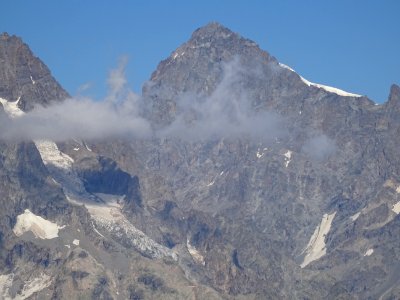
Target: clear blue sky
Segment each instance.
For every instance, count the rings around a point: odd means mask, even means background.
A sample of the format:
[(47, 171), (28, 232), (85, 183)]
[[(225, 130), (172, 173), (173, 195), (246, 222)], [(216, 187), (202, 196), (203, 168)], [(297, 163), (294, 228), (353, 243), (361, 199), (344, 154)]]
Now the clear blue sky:
[(296, 1), (282, 0), (224, 1), (220, 0), (184, 1), (171, 0), (157, 1), (80, 1), (76, 0), (62, 1), (47, 0), (35, 1), (2, 1), (0, 5), (0, 30), (20, 36), (49, 67), (56, 78), (71, 94), (75, 94), (81, 85), (90, 82), (92, 86), (88, 93), (99, 98), (105, 94), (105, 84), (108, 71), (115, 66), (120, 55), (128, 55), (130, 59), (127, 71), (128, 79), (136, 92), (140, 92), (141, 86), (155, 69), (158, 63), (189, 38), (195, 29), (212, 21), (217, 21), (245, 37), (252, 39), (280, 61), (290, 66), (308, 80), (333, 86), (352, 92), (366, 95), (376, 102), (386, 101), (390, 85), (394, 83), (400, 84), (400, 0), (374, 0)]

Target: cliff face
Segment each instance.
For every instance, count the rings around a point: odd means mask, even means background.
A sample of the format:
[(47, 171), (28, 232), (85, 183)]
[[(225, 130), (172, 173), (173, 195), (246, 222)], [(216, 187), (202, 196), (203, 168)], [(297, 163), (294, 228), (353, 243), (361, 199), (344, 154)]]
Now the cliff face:
[(45, 106), (55, 101), (60, 101), (69, 96), (66, 92), (51, 75), (50, 71), (40, 59), (35, 57), (27, 45), (23, 43), (20, 38), (4, 33), (0, 35), (0, 97), (12, 101), (17, 101), (19, 98), (18, 106), (24, 111), (29, 111), (37, 104)]
[[(385, 105), (376, 105), (366, 97), (345, 92), (341, 90), (309, 82), (262, 50), (253, 42), (243, 38), (218, 24), (213, 23), (195, 31), (189, 41), (178, 48), (166, 59), (162, 61), (143, 90), (149, 117), (158, 130), (178, 134), (178, 139), (168, 135), (165, 139), (148, 142), (139, 141), (114, 143), (99, 143), (92, 146), (99, 152), (110, 155), (127, 170), (138, 175), (144, 204), (153, 216), (139, 222), (141, 228), (169, 245), (187, 244), (196, 249), (197, 265), (202, 279), (217, 289), (229, 294), (243, 294), (284, 298), (319, 297), (348, 297), (352, 294), (362, 297), (379, 294), (383, 289), (385, 278), (393, 278), (397, 268), (385, 262), (384, 253), (392, 253), (398, 245), (383, 246), (373, 231), (378, 229), (388, 235), (396, 231), (397, 213), (392, 209), (398, 200), (396, 189), (399, 177), (398, 160), (395, 156), (398, 140), (394, 130), (398, 129), (395, 104), (396, 87), (392, 88), (390, 99)], [(217, 136), (211, 139), (202, 137), (200, 124), (204, 123), (205, 102), (230, 108), (231, 103), (241, 103), (244, 97), (251, 117), (268, 112), (279, 115), (279, 129), (265, 127), (263, 133), (255, 135), (258, 123), (246, 120), (242, 125), (254, 125), (253, 131), (246, 129), (245, 137), (235, 138)], [(180, 135), (180, 130), (190, 134)], [(236, 128), (234, 123), (226, 123)]]
[[(157, 134), (150, 139), (99, 141), (68, 141), (58, 144), (48, 141), (0, 144), (1, 200), (5, 208), (1, 213), (1, 255), (0, 295), (33, 295), (42, 299), (87, 297), (95, 299), (140, 299), (148, 297), (168, 299), (267, 298), (297, 299), (312, 298), (382, 298), (398, 297), (399, 264), (400, 180), (398, 86), (392, 86), (388, 102), (377, 106), (368, 98), (309, 82), (253, 43), (215, 22), (195, 31), (190, 39), (161, 62), (143, 89), (144, 112)], [(28, 112), (36, 105), (48, 105), (67, 96), (45, 67), (20, 40), (3, 34), (0, 39), (0, 96), (10, 103), (20, 98), (17, 108)], [(47, 236), (41, 221), (26, 210), (58, 225), (58, 238), (43, 240), (37, 236)], [(28, 215), (36, 223), (19, 236)], [(34, 281), (42, 288), (32, 289)]]
[[(182, 269), (177, 266), (177, 253), (162, 245), (135, 227), (130, 217), (135, 216), (139, 218), (143, 211), (138, 177), (124, 171), (109, 157), (100, 155), (91, 150), (85, 141), (67, 141), (57, 144), (49, 140), (37, 140), (20, 142), (0, 141), (0, 199), (2, 206), (0, 214), (0, 299), (63, 299), (67, 298), (116, 299), (143, 299), (149, 297), (168, 299), (185, 298), (185, 294), (193, 294), (193, 284), (186, 278)], [(64, 100), (68, 95), (51, 75), (48, 69), (19, 38), (2, 33), (0, 41), (0, 111), (2, 124), (6, 125), (38, 106), (47, 106)], [(195, 294), (201, 298), (219, 299), (218, 293), (211, 288), (199, 284)]]

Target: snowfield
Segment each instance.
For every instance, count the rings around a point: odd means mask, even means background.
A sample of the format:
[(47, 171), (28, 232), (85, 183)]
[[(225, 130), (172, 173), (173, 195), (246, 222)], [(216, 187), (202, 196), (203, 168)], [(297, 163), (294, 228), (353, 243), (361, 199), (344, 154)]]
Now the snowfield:
[(24, 113), (18, 106), (18, 105), (20, 98), (17, 99), (17, 101), (13, 102), (8, 101), (2, 98), (0, 98), (0, 101), (4, 108), (4, 110), (9, 117), (14, 118), (18, 117), (23, 115)]
[(45, 239), (50, 239), (57, 238), (59, 230), (66, 226), (60, 226), (32, 213), (30, 210), (26, 209), (24, 213), (17, 216), (17, 221), (13, 229), (13, 231), (16, 236), (20, 236), (26, 232), (30, 231), (34, 234), (36, 238)]
[(287, 69), (297, 74), (304, 83), (308, 86), (313, 86), (324, 90), (331, 93), (334, 93), (341, 96), (350, 97), (362, 97), (362, 95), (351, 93), (347, 92), (337, 88), (325, 85), (314, 83), (307, 80), (301, 76), (297, 73), (293, 69), (286, 65), (281, 63), (279, 63), (279, 66), (283, 68)]
[(397, 214), (400, 214), (400, 201), (398, 202), (397, 203), (393, 205), (392, 210), (394, 212)]
[(33, 295), (38, 292), (44, 289), (49, 287), (51, 285), (52, 281), (51, 277), (43, 273), (42, 273), (37, 277), (31, 279), (25, 282), (23, 286), (21, 291), (12, 298), (10, 294), (10, 290), (14, 287), (12, 287), (15, 275), (11, 273), (7, 275), (0, 275), (0, 299), (4, 300), (9, 299), (18, 300), (22, 300), (29, 299)]
[(332, 222), (337, 212), (330, 214), (324, 214), (321, 221), (320, 225), (318, 225), (310, 239), (308, 244), (302, 253), (306, 253), (303, 261), (304, 262), (300, 265), (302, 269), (312, 262), (319, 259), (326, 254), (326, 250), (325, 238), (329, 232), (331, 227)]
[[(131, 246), (140, 252), (156, 258), (160, 258), (168, 256), (177, 261), (177, 254), (168, 248), (157, 243), (133, 225), (125, 216), (122, 212), (118, 196), (106, 195), (101, 195), (97, 196), (87, 192), (82, 181), (73, 169), (73, 165), (74, 161), (71, 157), (59, 150), (55, 142), (47, 140), (36, 140), (34, 142), (39, 152), (43, 162), (55, 182), (61, 186), (67, 199), (72, 203), (76, 205), (85, 205), (91, 215), (92, 219), (93, 229), (100, 235), (104, 237), (95, 226), (105, 231), (112, 236), (119, 239), (128, 239)], [(64, 228), (31, 213), (28, 209), (25, 212), (17, 217), (17, 222), (13, 230), (16, 235), (20, 236), (25, 232), (30, 231), (37, 237), (43, 239), (52, 239), (58, 237), (58, 229)], [(17, 107), (18, 102), (10, 102), (4, 99), (0, 98), (0, 102), (4, 105), (5, 111), (11, 118), (17, 118), (25, 113)], [(76, 247), (80, 244), (79, 240), (75, 239), (73, 243)], [(90, 151), (92, 150), (84, 143), (85, 147)]]

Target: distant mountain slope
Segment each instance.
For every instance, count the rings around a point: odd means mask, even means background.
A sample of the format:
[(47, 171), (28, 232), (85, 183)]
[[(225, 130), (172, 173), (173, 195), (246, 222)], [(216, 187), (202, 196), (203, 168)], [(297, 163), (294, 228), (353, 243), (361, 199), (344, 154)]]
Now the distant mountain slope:
[[(0, 298), (44, 299), (86, 298), (99, 299), (395, 299), (399, 297), (400, 226), (400, 159), (397, 154), (400, 144), (400, 88), (393, 84), (387, 103), (378, 106), (366, 97), (311, 83), (248, 40), (217, 23), (210, 23), (194, 32), (191, 38), (160, 63), (143, 89), (144, 112), (154, 130), (154, 136), (144, 139), (117, 139), (98, 141), (39, 141), (19, 143), (1, 142), (0, 163), (0, 201), (5, 205), (1, 215)], [(36, 105), (50, 105), (52, 100), (62, 101), (67, 95), (42, 64), (19, 39), (3, 34), (0, 38), (0, 62), (7, 71), (0, 71), (1, 114), (16, 118)], [(43, 229), (47, 219), (58, 236)]]
[(10, 36), (6, 33), (0, 34), (0, 97), (12, 101), (16, 101), (19, 99), (19, 106), (22, 110), (27, 111), (31, 110), (37, 104), (46, 105), (54, 101), (59, 101), (69, 97), (67, 93), (52, 76), (49, 69), (43, 63), (40, 59), (34, 56), (27, 45), (23, 43), (21, 39), (15, 36)]

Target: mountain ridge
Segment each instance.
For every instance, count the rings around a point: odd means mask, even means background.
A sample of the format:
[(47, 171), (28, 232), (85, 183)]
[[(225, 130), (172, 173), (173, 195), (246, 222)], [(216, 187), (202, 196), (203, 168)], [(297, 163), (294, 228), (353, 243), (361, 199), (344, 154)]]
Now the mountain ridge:
[[(147, 139), (61, 142), (41, 141), (13, 144), (1, 142), (0, 176), (2, 199), (7, 205), (1, 216), (0, 296), (26, 295), (43, 299), (86, 297), (96, 299), (156, 298), (245, 299), (276, 298), (288, 299), (337, 298), (390, 298), (400, 295), (397, 264), (399, 258), (399, 218), (400, 161), (397, 154), (400, 143), (396, 133), (400, 127), (397, 108), (399, 88), (393, 84), (388, 103), (376, 105), (366, 97), (345, 97), (305, 83), (299, 75), (284, 67), (254, 43), (238, 36), (221, 25), (213, 23), (194, 32), (190, 40), (162, 61), (142, 92), (150, 121), (160, 128), (168, 128), (183, 116), (188, 117), (183, 101), (188, 95), (191, 104), (208, 102), (230, 108), (231, 103), (247, 103), (253, 112), (246, 124), (251, 124), (255, 115), (271, 110), (278, 114), (286, 134), (276, 136), (273, 130), (270, 139), (244, 137), (232, 138), (221, 136), (211, 139), (189, 139), (170, 136)], [(29, 232), (17, 237), (12, 230), (25, 209), (60, 225), (59, 237), (48, 241), (33, 239)], [(200, 117), (182, 119), (193, 126), (204, 119)], [(40, 290), (30, 289), (32, 278), (42, 283)], [(54, 79), (46, 73), (44, 87), (49, 88)], [(49, 105), (33, 98), (31, 105)], [(18, 79), (9, 87), (18, 91)], [(30, 79), (28, 73), (22, 72), (24, 80)], [(222, 118), (226, 116), (224, 111), (214, 116)], [(31, 82), (33, 89), (42, 89)], [(5, 74), (0, 73), (0, 85)]]
[(39, 58), (35, 57), (27, 45), (23, 43), (22, 39), (14, 35), (10, 35), (3, 32), (0, 36), (0, 78), (2, 79), (0, 87), (0, 97), (4, 98), (10, 101), (19, 101), (18, 105), (22, 110), (27, 111), (32, 110), (34, 106), (38, 104), (43, 105), (48, 105), (54, 101), (60, 101), (70, 96), (68, 94), (51, 75), (50, 71)]

